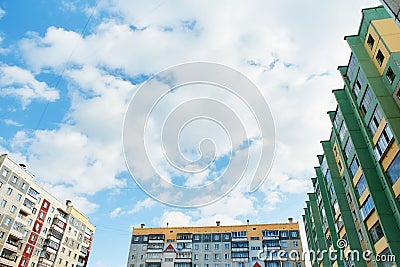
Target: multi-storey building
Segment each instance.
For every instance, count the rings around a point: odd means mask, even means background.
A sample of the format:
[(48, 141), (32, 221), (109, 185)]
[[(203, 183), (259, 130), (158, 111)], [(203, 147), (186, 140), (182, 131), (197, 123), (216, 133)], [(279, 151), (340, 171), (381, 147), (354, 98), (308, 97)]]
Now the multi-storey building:
[(16, 163), (5, 154), (0, 156), (0, 267), (11, 266), (47, 267), (54, 266), (79, 267), (87, 266), (88, 258), (95, 229), (87, 217), (80, 212), (68, 201), (64, 204), (51, 195), (34, 181), (34, 176), (26, 170), (25, 165)]
[(305, 266), (302, 260), (302, 246), (299, 233), (299, 224), (291, 221), (287, 223), (221, 226), (218, 221), (216, 226), (190, 227), (144, 228), (134, 228), (132, 236), (127, 267), (279, 267), (298, 267)]
[[(348, 65), (337, 68), (343, 77), (344, 89), (332, 90), (337, 102), (337, 110), (328, 113), (333, 125), (329, 140), (321, 142), (324, 154), (318, 156), (319, 166), (315, 168), (316, 177), (312, 179), (314, 192), (309, 194), (305, 210), (304, 221), (309, 249), (321, 256), (312, 260), (313, 266), (400, 266), (400, 155), (399, 151), (400, 137), (400, 106), (399, 90), (400, 64), (400, 28), (383, 6), (374, 8), (364, 9), (361, 24), (357, 35), (345, 37), (352, 51)], [(328, 250), (336, 250), (343, 253), (343, 257), (334, 258), (322, 257), (322, 252)], [(365, 257), (360, 253), (370, 251), (372, 255)]]
[(380, 0), (383, 4), (387, 10), (395, 20), (398, 25), (400, 25), (400, 1), (398, 0)]

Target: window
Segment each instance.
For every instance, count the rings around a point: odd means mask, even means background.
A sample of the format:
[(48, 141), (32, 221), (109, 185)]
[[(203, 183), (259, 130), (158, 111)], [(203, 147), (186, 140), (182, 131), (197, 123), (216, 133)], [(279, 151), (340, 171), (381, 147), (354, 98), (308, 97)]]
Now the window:
[(293, 246), (296, 247), (298, 246), (298, 241), (293, 241)]
[(361, 240), (363, 240), (363, 236), (361, 230), (358, 230), (358, 234), (359, 240), (363, 241)]
[(365, 115), (368, 111), (370, 107), (371, 101), (372, 103), (373, 95), (372, 91), (369, 86), (370, 85), (368, 85), (364, 94), (360, 107), (361, 108), (363, 117), (365, 116)]
[(21, 187), (23, 191), (24, 190), (27, 188), (27, 184), (26, 183), (22, 183)]
[(389, 65), (387, 72), (386, 71), (386, 76), (390, 84), (392, 84), (396, 76), (395, 75), (391, 67)]
[(7, 195), (11, 195), (13, 190), (13, 189), (9, 187), (7, 190)]
[(372, 137), (374, 136), (381, 121), (383, 117), (382, 112), (379, 106), (376, 106), (375, 110), (374, 111), (373, 115), (369, 123), (368, 127), (370, 131), (370, 133)]
[(352, 161), (350, 166), (350, 170), (352, 174), (353, 178), (354, 177), (359, 167), (359, 163), (357, 157), (355, 156)]
[(225, 243), (224, 246), (225, 249), (229, 249), (230, 248), (230, 244), (229, 243)]
[(298, 235), (297, 231), (292, 231), (290, 232), (291, 238), (297, 238), (298, 236)]
[(388, 125), (386, 125), (380, 137), (379, 138), (377, 143), (374, 149), (374, 152), (377, 160), (380, 160), (383, 154), (384, 154), (390, 143), (393, 138), (393, 135)]
[(226, 254), (224, 255), (225, 259), (230, 259), (230, 254)]
[(16, 184), (18, 180), (18, 177), (14, 176), (13, 177), (11, 181), (13, 184)]
[(3, 169), (2, 174), (3, 177), (6, 177), (8, 175), (9, 171), (7, 169)]
[(367, 44), (371, 50), (372, 50), (372, 49), (374, 45), (375, 40), (374, 39), (371, 35), (372, 34), (369, 34), (367, 40)]
[(344, 122), (343, 122), (340, 128), (339, 133), (340, 139), (343, 144), (344, 138), (347, 132), (347, 128)]
[(245, 231), (240, 231), (238, 232), (232, 232), (232, 237), (234, 238), (247, 237), (247, 232)]
[(357, 221), (357, 217), (356, 212), (354, 209), (352, 212), (352, 216), (354, 221)]
[(353, 92), (356, 98), (357, 100), (359, 96), (359, 94), (363, 85), (365, 81), (365, 77), (360, 69), (357, 75), (357, 77), (353, 87)]
[(334, 125), (336, 129), (339, 129), (340, 123), (342, 118), (342, 114), (340, 109), (338, 107), (337, 109), (334, 120)]
[(7, 203), (7, 201), (3, 199), (1, 203), (0, 202), (0, 207), (5, 207)]
[(4, 225), (8, 226), (11, 222), (11, 219), (7, 217), (4, 222)]
[(331, 180), (331, 175), (329, 169), (326, 173), (326, 174), (325, 178), (327, 183), (329, 183)]
[(2, 239), (4, 237), (5, 233), (6, 232), (1, 231), (0, 234), (0, 239)]
[(199, 250), (199, 244), (195, 244), (194, 246), (194, 250)]
[(361, 207), (361, 211), (362, 219), (364, 220), (370, 215), (374, 208), (374, 205), (371, 197), (369, 195), (367, 199)]
[(376, 56), (376, 59), (379, 65), (382, 66), (384, 59), (385, 58), (383, 54), (380, 49), (379, 49)]
[(31, 220), (30, 218), (27, 223), (29, 225), (31, 225), (33, 222), (32, 218)]
[(205, 244), (204, 246), (204, 250), (209, 250), (209, 244)]
[(347, 192), (346, 196), (347, 198), (348, 203), (351, 204), (352, 204), (352, 198), (350, 192)]
[(369, 231), (369, 233), (374, 244), (381, 239), (384, 235), (383, 231), (380, 225), (379, 220)]
[(204, 259), (207, 260), (209, 259), (209, 254), (205, 253), (207, 254), (204, 254)]
[(356, 185), (356, 190), (359, 198), (362, 194), (363, 194), (367, 187), (367, 185), (364, 175), (362, 175), (360, 179)]
[(11, 213), (14, 213), (16, 210), (17, 209), (15, 205), (13, 205), (10, 210)]
[(0, 189), (2, 187), (3, 183), (3, 182), (0, 181)]
[(287, 241), (282, 241), (281, 244), (282, 247), (285, 248), (287, 247)]
[(356, 58), (354, 54), (352, 52), (350, 59), (346, 74), (347, 77), (350, 81), (352, 79), (354, 74), (357, 70), (357, 67), (358, 63)]
[(329, 189), (330, 197), (332, 198), (334, 196), (335, 192), (333, 186), (333, 184), (332, 184)]
[(326, 175), (328, 168), (326, 158), (324, 157), (320, 165), (321, 170), (324, 176), (325, 175)]
[(349, 158), (350, 156), (350, 154), (353, 150), (353, 145), (350, 139), (351, 138), (349, 138), (345, 146), (345, 152), (346, 158)]
[(217, 261), (218, 260), (220, 259), (220, 255), (219, 254), (215, 254), (214, 257)]
[(393, 161), (390, 165), (387, 170), (387, 173), (390, 179), (392, 184), (395, 184), (396, 182), (400, 177), (400, 153), (398, 153)]
[(48, 206), (48, 202), (44, 202), (43, 205), (43, 206), (46, 210)]
[(27, 247), (26, 252), (28, 254), (30, 254), (32, 250), (32, 247)]
[(339, 206), (337, 200), (335, 200), (333, 204), (333, 207), (336, 214), (339, 210)]
[(22, 197), (21, 193), (20, 195), (19, 193), (16, 198), (17, 201), (20, 201)]
[(214, 244), (214, 248), (215, 250), (219, 250), (219, 244)]

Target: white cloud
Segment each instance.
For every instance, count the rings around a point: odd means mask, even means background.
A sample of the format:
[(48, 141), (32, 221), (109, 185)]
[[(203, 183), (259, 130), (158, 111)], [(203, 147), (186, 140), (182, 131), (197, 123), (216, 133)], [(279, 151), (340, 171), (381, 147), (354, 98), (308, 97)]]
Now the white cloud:
[[(48, 184), (63, 184), (73, 189), (74, 194), (93, 194), (104, 189), (113, 189), (124, 186), (124, 181), (114, 178), (125, 169), (120, 140), (123, 116), (127, 103), (135, 88), (128, 80), (141, 74), (151, 74), (171, 65), (194, 60), (214, 61), (234, 67), (248, 75), (260, 88), (268, 100), (275, 118), (277, 138), (276, 159), (267, 181), (261, 189), (263, 203), (258, 203), (256, 197), (246, 195), (247, 188), (245, 183), (219, 202), (199, 209), (195, 212), (166, 211), (157, 222), (209, 224), (219, 219), (227, 224), (240, 222), (240, 216), (258, 216), (257, 210), (261, 208), (265, 214), (271, 211), (282, 201), (284, 194), (304, 194), (309, 189), (317, 154), (321, 152), (319, 140), (329, 138), (330, 123), (325, 111), (335, 108), (330, 90), (343, 85), (335, 66), (346, 64), (349, 56), (349, 49), (343, 41), (343, 35), (357, 32), (361, 6), (376, 5), (378, 1), (337, 1), (333, 3), (290, 1), (263, 1), (248, 3), (214, 2), (212, 8), (205, 2), (168, 2), (115, 0), (111, 1), (100, 1), (96, 14), (109, 14), (84, 37), (74, 31), (49, 26), (44, 36), (32, 34), (20, 42), (19, 46), (28, 65), (36, 72), (52, 69), (57, 72), (66, 67), (65, 77), (69, 83), (68, 93), (71, 98), (71, 108), (57, 130), (41, 130), (16, 137), (13, 145), (27, 149), (29, 163)], [(131, 213), (139, 212), (146, 207), (143, 200), (132, 209)], [(109, 216), (117, 216), (129, 212), (117, 207)], [(28, 99), (32, 99), (26, 91), (20, 91), (19, 96)], [(39, 82), (26, 83), (40, 88), (45, 86)], [(130, 78), (122, 79), (115, 73), (122, 73)], [(35, 79), (30, 73), (29, 80)], [(155, 147), (152, 152), (160, 152)], [(207, 129), (201, 129), (207, 135)]]
[(122, 208), (118, 207), (116, 208), (111, 212), (110, 211), (110, 216), (111, 218), (115, 218), (120, 216), (122, 211)]
[(49, 87), (45, 82), (38, 81), (35, 77), (29, 70), (23, 69), (17, 66), (11, 66), (3, 64), (0, 64), (0, 86), (2, 87), (0, 91), (0, 95), (5, 96), (12, 96), (21, 99), (23, 106), (25, 107), (30, 104), (31, 101), (36, 99), (41, 100), (52, 102), (56, 101), (60, 97), (58, 91), (54, 88)]
[(0, 8), (0, 19), (1, 19), (5, 16), (6, 12), (4, 9)]
[(5, 124), (12, 126), (14, 126), (21, 127), (22, 125), (22, 124), (18, 122), (11, 119), (5, 119), (3, 120)]

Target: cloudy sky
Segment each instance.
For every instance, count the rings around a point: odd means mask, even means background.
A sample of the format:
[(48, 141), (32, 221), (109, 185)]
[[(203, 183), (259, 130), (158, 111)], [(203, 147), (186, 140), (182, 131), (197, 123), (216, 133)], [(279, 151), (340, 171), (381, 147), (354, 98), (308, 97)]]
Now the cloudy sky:
[[(0, 153), (7, 153), (17, 161), (26, 163), (30, 171), (36, 175), (38, 182), (60, 199), (72, 199), (74, 204), (88, 214), (97, 228), (89, 266), (100, 267), (126, 266), (131, 229), (145, 222), (147, 226), (165, 226), (167, 221), (171, 226), (214, 224), (217, 219), (223, 224), (244, 223), (248, 218), (252, 224), (285, 221), (290, 217), (300, 220), (314, 167), (317, 163), (316, 157), (322, 150), (318, 141), (329, 138), (330, 125), (326, 112), (336, 107), (330, 90), (343, 87), (336, 66), (347, 64), (350, 53), (343, 36), (357, 34), (362, 8), (379, 5), (378, 0), (296, 1), (283, 0), (279, 1), (197, 1), (59, 0), (0, 1)], [(248, 193), (250, 180), (245, 178), (226, 196), (213, 204), (194, 209), (176, 208), (159, 203), (144, 193), (132, 179), (124, 160), (122, 137), (124, 114), (132, 97), (146, 79), (170, 66), (190, 61), (207, 61), (227, 65), (245, 74), (262, 92), (273, 114), (276, 130), (276, 144), (275, 159), (267, 180), (256, 193)], [(197, 140), (210, 131), (199, 125), (185, 134), (199, 133)], [(208, 177), (199, 177), (192, 184), (204, 183)], [(194, 145), (189, 137), (184, 145)], [(173, 180), (174, 173), (170, 172), (168, 177)], [(190, 94), (197, 95), (193, 89)]]

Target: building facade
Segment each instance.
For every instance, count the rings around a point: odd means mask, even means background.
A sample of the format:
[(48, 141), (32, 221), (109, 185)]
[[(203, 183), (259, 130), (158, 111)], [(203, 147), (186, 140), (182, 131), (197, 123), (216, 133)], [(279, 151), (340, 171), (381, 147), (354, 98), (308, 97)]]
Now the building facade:
[(298, 267), (305, 266), (301, 260), (302, 246), (300, 239), (298, 223), (265, 224), (222, 226), (218, 221), (216, 226), (194, 227), (136, 228), (133, 231), (127, 267), (265, 267)]
[(387, 10), (395, 20), (398, 25), (400, 25), (400, 1), (398, 0), (380, 0)]
[[(345, 38), (352, 51), (348, 65), (339, 67), (344, 83), (344, 89), (332, 90), (337, 102), (337, 110), (328, 113), (332, 122), (332, 130), (329, 140), (321, 142), (324, 154), (318, 156), (319, 166), (315, 168), (316, 177), (311, 179), (315, 191), (309, 194), (303, 218), (309, 247), (317, 256), (312, 261), (312, 266), (400, 266), (400, 155), (399, 151), (400, 137), (400, 97), (399, 93), (400, 61), (400, 28), (383, 6), (362, 10), (363, 15), (358, 34)], [(342, 252), (344, 256), (333, 259), (321, 253), (328, 250)], [(360, 254), (367, 251), (373, 253), (367, 257)]]
[(0, 155), (0, 267), (16, 266), (41, 267), (61, 266), (72, 267), (80, 267), (87, 266), (88, 259), (95, 229), (86, 216), (73, 207), (70, 201), (63, 203), (59, 201), (34, 181), (34, 176), (28, 172), (23, 164), (18, 164), (5, 155)]

